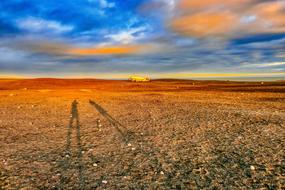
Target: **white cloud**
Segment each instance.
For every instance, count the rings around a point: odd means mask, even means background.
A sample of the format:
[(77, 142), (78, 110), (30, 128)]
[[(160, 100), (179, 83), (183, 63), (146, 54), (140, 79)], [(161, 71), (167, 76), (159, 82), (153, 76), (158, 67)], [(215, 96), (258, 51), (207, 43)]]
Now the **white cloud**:
[(256, 15), (245, 15), (247, 16), (242, 16), (240, 22), (241, 20), (241, 23), (247, 24), (255, 22), (257, 19)]
[(98, 3), (100, 7), (101, 8), (105, 9), (106, 8), (111, 8), (115, 7), (115, 3), (113, 2), (109, 2), (106, 0), (88, 0), (89, 2), (94, 3)]
[(246, 64), (241, 67), (256, 67), (261, 68), (272, 67), (281, 66), (285, 66), (285, 62), (273, 62), (269, 63), (265, 63), (251, 64)]
[(143, 32), (147, 29), (144, 27), (137, 27), (139, 28), (134, 28), (119, 32), (120, 33), (106, 35), (105, 37), (113, 42), (123, 44), (129, 44), (141, 39), (145, 37), (145, 33)]
[(73, 30), (73, 26), (63, 25), (60, 23), (55, 21), (45, 20), (40, 18), (30, 17), (29, 18), (21, 19), (17, 21), (17, 24), (19, 28), (29, 31), (34, 32), (44, 32), (61, 33), (68, 32)]
[(280, 53), (276, 55), (276, 57), (281, 58), (285, 58), (285, 53)]

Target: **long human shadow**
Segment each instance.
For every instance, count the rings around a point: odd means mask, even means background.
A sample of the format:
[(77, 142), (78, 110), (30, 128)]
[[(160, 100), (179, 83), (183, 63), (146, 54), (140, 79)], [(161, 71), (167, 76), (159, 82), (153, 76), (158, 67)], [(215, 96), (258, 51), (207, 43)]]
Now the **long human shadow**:
[(67, 131), (66, 144), (65, 152), (62, 169), (63, 169), (60, 181), (60, 185), (59, 189), (64, 189), (64, 185), (69, 182), (69, 181), (68, 177), (66, 177), (68, 169), (70, 169), (71, 168), (72, 156), (71, 142), (72, 136), (72, 128), (76, 126), (76, 144), (77, 148), (76, 161), (76, 167), (78, 172), (79, 184), (79, 189), (84, 189), (85, 185), (84, 181), (84, 177), (83, 172), (84, 174), (84, 169), (82, 149), (81, 136), (80, 127), (81, 127), (79, 119), (78, 109), (77, 107), (78, 103), (75, 99), (72, 103), (71, 108), (71, 116), (69, 122)]
[[(95, 101), (89, 100), (89, 103), (96, 108), (97, 111), (110, 122), (113, 127), (115, 127), (115, 128), (122, 137), (125, 143), (133, 141), (135, 143), (142, 143), (140, 144), (142, 145), (137, 147), (140, 152), (154, 164), (152, 167), (155, 168), (156, 172), (158, 173), (163, 172), (167, 176), (167, 180), (173, 182), (172, 180), (173, 174), (170, 173), (163, 168), (163, 162), (166, 163), (174, 165), (159, 149), (155, 147), (149, 142), (143, 139), (143, 137), (134, 133), (130, 131), (123, 125), (115, 119), (103, 108), (97, 103)], [(137, 163), (137, 162), (134, 158), (125, 172), (130, 174), (131, 171), (133, 167), (136, 167)], [(158, 176), (154, 176), (152, 181), (156, 181)], [(149, 150), (145, 150), (143, 147), (147, 148)]]
[(99, 113), (106, 118), (117, 131), (120, 134), (126, 144), (129, 140), (130, 132), (128, 131), (126, 127), (125, 127), (119, 122), (115, 119), (103, 108), (98, 104), (95, 101), (89, 100), (89, 103), (96, 108)]

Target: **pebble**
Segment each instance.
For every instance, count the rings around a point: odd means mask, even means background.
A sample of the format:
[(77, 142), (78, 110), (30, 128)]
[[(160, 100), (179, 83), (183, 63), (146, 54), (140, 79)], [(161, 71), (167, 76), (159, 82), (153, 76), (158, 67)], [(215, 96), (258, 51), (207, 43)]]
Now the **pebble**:
[(131, 143), (128, 143), (127, 146), (130, 146), (128, 147), (132, 146)]
[(251, 170), (255, 170), (255, 167), (254, 166), (250, 166), (250, 167)]
[(95, 163), (92, 165), (95, 167), (99, 166)]
[(162, 175), (164, 175), (164, 172), (162, 171), (159, 173)]
[(107, 184), (107, 181), (105, 180), (102, 181), (103, 184)]
[(133, 151), (136, 149), (134, 148), (130, 149)]

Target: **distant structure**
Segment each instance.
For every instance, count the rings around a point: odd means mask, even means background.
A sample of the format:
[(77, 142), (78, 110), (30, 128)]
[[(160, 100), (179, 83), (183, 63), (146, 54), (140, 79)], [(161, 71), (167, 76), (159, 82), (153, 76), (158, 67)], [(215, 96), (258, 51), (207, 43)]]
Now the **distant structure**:
[(134, 76), (130, 76), (129, 79), (129, 81), (136, 82), (150, 82), (150, 78), (146, 77)]

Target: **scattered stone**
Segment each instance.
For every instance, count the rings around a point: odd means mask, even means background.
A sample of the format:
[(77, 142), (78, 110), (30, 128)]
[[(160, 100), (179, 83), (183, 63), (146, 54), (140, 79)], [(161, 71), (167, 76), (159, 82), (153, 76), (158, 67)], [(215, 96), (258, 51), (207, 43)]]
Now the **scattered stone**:
[(164, 172), (162, 171), (159, 173), (162, 175), (164, 175)]
[(103, 184), (107, 184), (108, 182), (105, 180), (102, 181)]
[(250, 168), (252, 171), (256, 169), (255, 168), (254, 166), (250, 166)]
[(128, 148), (129, 147), (133, 145), (130, 143), (127, 144)]
[(93, 149), (89, 149), (87, 152), (88, 154), (91, 153), (92, 153)]
[(133, 147), (131, 150), (133, 151), (137, 149)]
[(95, 163), (92, 165), (95, 167), (99, 166)]

